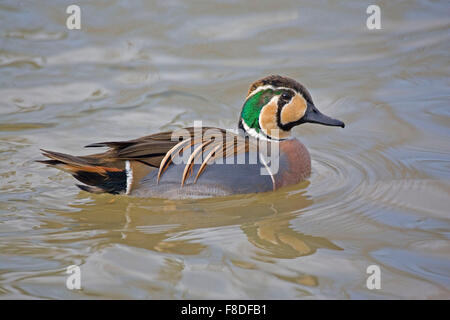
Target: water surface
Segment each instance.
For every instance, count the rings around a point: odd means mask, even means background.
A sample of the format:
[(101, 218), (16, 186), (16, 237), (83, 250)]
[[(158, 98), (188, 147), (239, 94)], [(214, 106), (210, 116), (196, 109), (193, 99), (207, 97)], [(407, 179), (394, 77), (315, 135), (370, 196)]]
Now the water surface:
[[(274, 299), (361, 298), (450, 298), (450, 178), (449, 1), (378, 2), (382, 13), (382, 30), (367, 30), (366, 23), (368, 1), (331, 2), (263, 1), (256, 7), (253, 1), (81, 1), (82, 30), (67, 30), (65, 9), (72, 1), (9, 1), (0, 2), (0, 298), (71, 298), (130, 298), (134, 299), (187, 298), (270, 298)], [(175, 201), (89, 194), (76, 189), (73, 177), (33, 162), (40, 158), (39, 148), (78, 154), (88, 154), (81, 146), (100, 141), (129, 139), (164, 130), (193, 125), (193, 120), (203, 120), (203, 124), (233, 129), (250, 82), (272, 73), (290, 76), (307, 85), (320, 111), (346, 122), (345, 129), (306, 124), (294, 129), (294, 134), (311, 150), (313, 171), (311, 178), (301, 184), (272, 193), (200, 200)], [(67, 265), (81, 265), (82, 291), (69, 291), (65, 286)], [(382, 289), (368, 291), (366, 267), (375, 264), (381, 268)]]

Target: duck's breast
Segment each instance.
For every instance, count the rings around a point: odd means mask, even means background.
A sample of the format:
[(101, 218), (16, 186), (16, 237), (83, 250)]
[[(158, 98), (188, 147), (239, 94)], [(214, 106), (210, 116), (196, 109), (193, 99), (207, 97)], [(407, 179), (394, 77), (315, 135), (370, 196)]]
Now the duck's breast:
[(279, 160), (280, 169), (275, 176), (275, 185), (276, 189), (286, 186), (296, 184), (304, 180), (310, 176), (311, 172), (311, 160), (310, 155), (306, 147), (297, 139), (291, 139), (280, 142), (279, 148), (280, 150), (280, 162)]

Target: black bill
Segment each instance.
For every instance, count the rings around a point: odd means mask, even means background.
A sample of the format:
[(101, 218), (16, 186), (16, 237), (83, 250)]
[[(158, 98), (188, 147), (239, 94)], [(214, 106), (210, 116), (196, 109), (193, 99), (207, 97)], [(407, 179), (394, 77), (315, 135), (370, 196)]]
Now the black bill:
[(345, 127), (345, 126), (344, 122), (340, 121), (341, 120), (334, 119), (323, 114), (312, 104), (308, 103), (306, 112), (304, 116), (302, 117), (301, 122), (304, 123), (315, 123), (330, 126), (339, 126), (343, 128)]

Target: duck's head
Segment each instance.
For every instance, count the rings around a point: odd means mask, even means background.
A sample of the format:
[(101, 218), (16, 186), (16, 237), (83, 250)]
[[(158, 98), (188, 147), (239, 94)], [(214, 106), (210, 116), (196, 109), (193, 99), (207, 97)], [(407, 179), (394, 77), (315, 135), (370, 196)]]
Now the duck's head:
[(291, 129), (295, 126), (305, 123), (316, 123), (331, 126), (339, 126), (344, 128), (345, 124), (339, 120), (331, 118), (323, 114), (315, 107), (310, 94), (306, 88), (295, 80), (289, 78), (276, 75), (272, 75), (254, 82), (251, 86), (248, 92), (239, 120), (239, 128), (243, 129), (250, 135), (256, 137), (274, 140), (281, 140), (289, 138)]

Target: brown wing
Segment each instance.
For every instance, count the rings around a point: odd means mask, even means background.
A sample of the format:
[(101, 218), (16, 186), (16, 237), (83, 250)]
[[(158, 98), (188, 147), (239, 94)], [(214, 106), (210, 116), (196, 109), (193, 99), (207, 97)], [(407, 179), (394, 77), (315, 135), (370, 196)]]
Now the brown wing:
[(196, 128), (191, 127), (173, 131), (161, 132), (136, 139), (127, 141), (93, 143), (85, 147), (91, 148), (96, 147), (106, 147), (110, 149), (106, 152), (85, 156), (75, 156), (51, 151), (43, 150), (43, 155), (51, 159), (49, 160), (38, 161), (50, 165), (69, 172), (77, 179), (92, 187), (78, 186), (84, 190), (92, 192), (98, 192), (121, 193), (128, 189), (127, 182), (127, 174), (125, 166), (127, 159), (130, 163), (133, 174), (133, 180), (137, 185), (141, 178), (153, 170), (160, 167), (162, 161), (169, 151), (182, 142), (188, 142), (192, 146), (194, 142), (204, 139), (206, 132), (211, 129), (220, 134), (224, 135), (228, 132), (226, 130), (208, 127), (204, 127), (200, 130)]
[(127, 141), (95, 143), (85, 146), (89, 148), (96, 147), (107, 147), (111, 149), (106, 152), (85, 157), (80, 157), (94, 162), (107, 163), (112, 163), (123, 166), (123, 161), (128, 160), (135, 160), (155, 168), (159, 168), (161, 161), (167, 153), (170, 150), (181, 141), (194, 138), (196, 134), (202, 136), (208, 130), (213, 129), (222, 132), (226, 130), (208, 127), (204, 127), (197, 133), (193, 127), (189, 127), (173, 131), (162, 132)]

